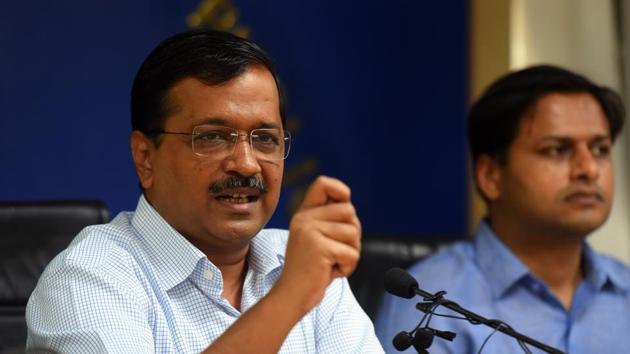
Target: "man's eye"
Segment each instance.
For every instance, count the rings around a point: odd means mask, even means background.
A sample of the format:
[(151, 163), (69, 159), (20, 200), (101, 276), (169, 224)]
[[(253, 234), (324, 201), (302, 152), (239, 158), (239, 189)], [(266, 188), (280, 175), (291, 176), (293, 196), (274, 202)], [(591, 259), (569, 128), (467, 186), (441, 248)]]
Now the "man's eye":
[(601, 157), (605, 157), (610, 155), (611, 149), (609, 145), (602, 144), (600, 145), (596, 145), (591, 148), (591, 150), (594, 156)]
[(228, 140), (229, 136), (229, 133), (224, 132), (220, 131), (207, 131), (209, 132), (204, 132), (197, 135), (196, 140), (207, 142), (220, 142)]
[(543, 154), (550, 157), (562, 157), (566, 155), (570, 152), (570, 148), (568, 146), (564, 145), (557, 145), (553, 146), (547, 147), (542, 150)]
[(276, 135), (269, 133), (257, 133), (251, 137), (258, 143), (269, 145), (278, 145), (279, 143), (279, 139)]

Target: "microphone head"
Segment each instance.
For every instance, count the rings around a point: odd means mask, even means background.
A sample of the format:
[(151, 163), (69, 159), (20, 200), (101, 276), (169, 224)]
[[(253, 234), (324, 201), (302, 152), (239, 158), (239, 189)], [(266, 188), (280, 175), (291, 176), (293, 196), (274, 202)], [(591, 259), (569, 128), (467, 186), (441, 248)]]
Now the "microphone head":
[(416, 331), (414, 336), (411, 342), (415, 349), (420, 352), (421, 349), (426, 349), (430, 347), (433, 341), (434, 335), (431, 331), (425, 328), (421, 328)]
[(415, 291), (418, 287), (418, 284), (415, 278), (414, 278), (406, 271), (400, 268), (391, 268), (386, 272), (384, 280), (384, 287), (387, 292), (396, 296), (405, 298), (410, 299), (416, 295)]
[(403, 351), (410, 347), (412, 343), (412, 339), (411, 335), (407, 332), (403, 331), (401, 331), (394, 337), (392, 342), (394, 347), (399, 351)]

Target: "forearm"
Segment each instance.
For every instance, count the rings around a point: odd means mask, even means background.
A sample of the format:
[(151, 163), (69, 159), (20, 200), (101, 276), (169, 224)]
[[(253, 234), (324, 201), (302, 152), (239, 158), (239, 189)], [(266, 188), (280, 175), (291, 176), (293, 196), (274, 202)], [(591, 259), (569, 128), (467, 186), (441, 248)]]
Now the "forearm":
[(341, 182), (330, 178), (320, 177), (308, 190), (299, 211), (293, 216), (290, 226), (290, 235), (286, 252), (286, 258), (281, 276), (267, 296), (245, 313), (222, 334), (205, 352), (210, 353), (240, 353), (245, 352), (268, 353), (277, 353), (291, 330), (305, 314), (318, 304), (324, 297), (325, 291), (334, 278), (351, 275), (359, 259), (361, 227), (353, 205), (350, 201), (350, 189)]

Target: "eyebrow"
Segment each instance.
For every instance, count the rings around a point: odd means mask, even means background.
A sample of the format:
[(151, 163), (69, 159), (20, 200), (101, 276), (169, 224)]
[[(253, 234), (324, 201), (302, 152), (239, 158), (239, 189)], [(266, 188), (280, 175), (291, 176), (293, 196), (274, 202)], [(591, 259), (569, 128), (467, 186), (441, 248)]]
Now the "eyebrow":
[[(196, 125), (208, 124), (219, 125), (228, 127), (232, 127), (228, 124), (228, 120), (224, 118), (218, 117), (208, 117), (204, 118), (195, 124)], [(276, 123), (262, 122), (257, 125), (255, 129), (259, 129), (274, 128), (280, 129), (280, 125), (279, 127)]]
[[(570, 142), (576, 139), (573, 138), (568, 136), (556, 135), (548, 135), (543, 137), (538, 141), (540, 142), (551, 141), (557, 141)], [(607, 134), (598, 134), (588, 139), (589, 141), (593, 141), (612, 140), (611, 136)]]

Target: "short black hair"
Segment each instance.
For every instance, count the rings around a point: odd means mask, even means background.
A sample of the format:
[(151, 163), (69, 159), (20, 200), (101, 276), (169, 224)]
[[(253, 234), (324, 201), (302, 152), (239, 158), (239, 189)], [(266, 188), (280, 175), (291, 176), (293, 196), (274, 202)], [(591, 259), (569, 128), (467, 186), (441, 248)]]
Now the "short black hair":
[(171, 88), (181, 80), (190, 77), (195, 78), (210, 86), (215, 86), (229, 81), (246, 72), (249, 67), (261, 65), (273, 75), (277, 87), (280, 101), (280, 111), (283, 127), (286, 122), (283, 92), (269, 56), (255, 43), (227, 32), (203, 28), (179, 33), (161, 42), (149, 55), (141, 66), (135, 77), (131, 93), (131, 119), (132, 129), (147, 133), (161, 130), (167, 116), (173, 112), (169, 104), (167, 94)]
[(625, 118), (625, 113), (621, 97), (609, 88), (597, 85), (585, 77), (565, 69), (549, 65), (540, 65), (513, 72), (502, 77), (492, 84), (473, 105), (470, 110), (468, 122), (468, 136), (473, 162), (477, 161), (481, 154), (488, 155), (503, 164), (507, 161), (507, 152), (516, 137), (521, 122), (528, 111), (532, 109), (543, 96), (554, 93), (586, 93), (592, 95), (599, 103), (605, 115), (609, 125), (611, 138), (614, 140), (622, 128)]

